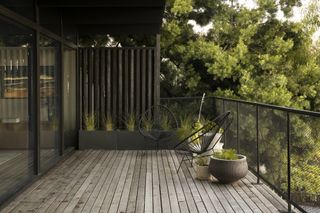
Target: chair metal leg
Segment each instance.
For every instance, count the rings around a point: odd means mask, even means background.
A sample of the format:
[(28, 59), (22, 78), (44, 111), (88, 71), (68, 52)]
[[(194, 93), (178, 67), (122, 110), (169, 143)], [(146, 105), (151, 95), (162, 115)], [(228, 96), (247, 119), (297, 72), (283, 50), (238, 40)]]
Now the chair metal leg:
[(180, 162), (177, 172), (178, 173), (181, 167), (185, 157), (186, 157), (185, 154)]

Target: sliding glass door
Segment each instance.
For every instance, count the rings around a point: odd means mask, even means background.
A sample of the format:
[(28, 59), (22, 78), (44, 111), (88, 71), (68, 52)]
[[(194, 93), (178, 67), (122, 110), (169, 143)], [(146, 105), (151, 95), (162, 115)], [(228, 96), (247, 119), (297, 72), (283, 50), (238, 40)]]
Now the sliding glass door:
[(46, 170), (55, 163), (59, 155), (60, 133), (60, 88), (59, 84), (60, 74), (59, 47), (59, 43), (55, 41), (44, 36), (41, 36), (40, 39), (40, 169), (42, 172)]
[(34, 155), (33, 148), (33, 141), (31, 138), (31, 101), (32, 93), (30, 88), (31, 84), (31, 76), (34, 69), (33, 65), (34, 37), (33, 31), (16, 24), (0, 16), (0, 107), (0, 184), (0, 203), (19, 189), (33, 176)]

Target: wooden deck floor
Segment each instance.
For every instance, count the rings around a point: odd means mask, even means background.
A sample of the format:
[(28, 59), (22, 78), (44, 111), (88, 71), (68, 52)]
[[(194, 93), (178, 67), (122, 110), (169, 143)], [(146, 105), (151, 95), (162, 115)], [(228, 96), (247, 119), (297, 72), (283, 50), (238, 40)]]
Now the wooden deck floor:
[(213, 182), (195, 180), (195, 170), (186, 163), (178, 173), (176, 171), (180, 157), (172, 151), (146, 151), (99, 151), (89, 150), (87, 151), (77, 151), (52, 169), (39, 180), (34, 183), (7, 205), (1, 212), (91, 212), (162, 212), (166, 213), (173, 212), (210, 212), (277, 212), (286, 208), (286, 203), (265, 185), (254, 185), (255, 177), (251, 174), (242, 180), (231, 185), (224, 185)]

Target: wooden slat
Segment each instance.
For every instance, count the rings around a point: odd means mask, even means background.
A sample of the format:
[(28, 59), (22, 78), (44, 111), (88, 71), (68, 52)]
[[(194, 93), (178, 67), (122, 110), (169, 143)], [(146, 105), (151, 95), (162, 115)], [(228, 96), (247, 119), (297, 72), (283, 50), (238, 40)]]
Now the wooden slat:
[(164, 173), (166, 178), (167, 185), (169, 196), (171, 211), (171, 212), (175, 213), (179, 213), (180, 211), (179, 205), (175, 188), (175, 185), (174, 185), (170, 167), (167, 159), (167, 155), (166, 152), (160, 152), (162, 153), (158, 153), (161, 155), (164, 169)]
[(118, 154), (114, 164), (110, 170), (108, 176), (103, 184), (99, 193), (95, 201), (90, 210), (90, 212), (99, 212), (102, 207), (102, 206), (104, 203), (104, 201), (107, 196), (111, 196), (109, 190), (111, 187), (113, 183), (112, 181), (115, 180), (113, 181), (117, 182), (117, 176), (121, 170), (126, 156), (124, 152)]
[(94, 109), (94, 115), (95, 115), (97, 119), (95, 120), (97, 127), (100, 127), (100, 94), (99, 96), (100, 91), (99, 86), (100, 88), (100, 77), (101, 79), (100, 72), (100, 62), (99, 64), (100, 56), (100, 48), (95, 48), (93, 52), (94, 56), (93, 55), (94, 61), (93, 60), (94, 66), (94, 70), (93, 68), (94, 74), (93, 72), (94, 78), (93, 80), (94, 84), (94, 93), (93, 97)]
[(141, 98), (141, 90), (140, 92), (141, 85), (140, 81), (141, 82), (140, 78), (141, 74), (141, 62), (140, 60), (141, 50), (136, 50), (136, 56), (135, 58), (136, 62), (135, 79), (135, 109), (137, 116), (138, 117), (139, 117), (142, 111), (140, 106), (141, 106), (140, 102)]
[(112, 173), (109, 171), (112, 171), (112, 167), (113, 169), (117, 163), (117, 156), (120, 154), (116, 152), (112, 152), (111, 154), (112, 154), (110, 161), (107, 164), (107, 166), (98, 182), (94, 187), (95, 187), (89, 198), (82, 209), (80, 208), (79, 207), (79, 211), (84, 212), (90, 212), (95, 202), (98, 201), (98, 198), (104, 197), (102, 196), (99, 197), (100, 194), (104, 192), (105, 191), (100, 191), (104, 189), (103, 187), (105, 183), (109, 178)]
[(152, 62), (153, 64), (152, 57), (152, 49), (149, 49), (147, 52), (148, 56), (147, 65), (148, 63), (147, 76), (147, 109), (150, 109), (152, 105), (153, 94), (152, 87), (153, 70), (152, 67), (153, 69)]
[(129, 77), (129, 64), (128, 49), (125, 49), (124, 52), (124, 85), (124, 113), (125, 117), (128, 116), (129, 110), (129, 84), (130, 80)]
[(82, 100), (83, 112), (82, 111), (83, 116), (89, 115), (88, 114), (88, 85), (87, 83), (88, 75), (87, 71), (88, 73), (87, 67), (88, 69), (87, 60), (88, 60), (87, 53), (87, 49), (83, 49), (83, 53), (82, 57), (83, 61), (82, 70), (82, 82), (83, 88), (82, 86), (83, 92)]
[(139, 184), (139, 180), (141, 168), (142, 158), (143, 153), (140, 151), (138, 151), (137, 158), (135, 166), (134, 171), (132, 182), (130, 189), (130, 191), (128, 201), (126, 212), (135, 212), (136, 206), (137, 197)]
[(91, 115), (93, 115), (93, 83), (94, 65), (93, 61), (94, 55), (93, 49), (90, 48), (88, 51), (88, 94), (87, 98), (88, 106), (88, 113)]
[[(178, 175), (183, 191), (187, 202), (188, 207), (190, 212), (199, 212), (197, 208), (196, 204), (190, 189), (188, 185), (188, 182), (183, 173), (182, 169), (180, 169)], [(176, 170), (178, 169), (179, 165), (179, 161), (177, 157), (174, 152), (171, 152), (173, 162)]]
[(130, 158), (127, 157), (131, 155), (126, 151), (123, 156), (123, 157), (120, 162), (114, 177), (113, 176), (113, 181), (108, 190), (108, 192), (105, 197), (103, 201), (103, 203), (100, 209), (100, 212), (108, 212), (109, 209), (112, 204), (113, 199), (115, 194), (117, 194), (117, 191), (119, 183), (121, 184), (121, 181), (119, 181), (124, 175), (124, 173), (128, 167), (129, 161), (130, 163)]
[(134, 57), (135, 59), (134, 54), (134, 49), (130, 49), (130, 82), (129, 80), (130, 84), (130, 88), (129, 93), (130, 101), (129, 106), (130, 104), (130, 113), (134, 113), (134, 98), (135, 100), (134, 94), (135, 90), (134, 86), (135, 82), (134, 75), (135, 68)]
[[(76, 205), (72, 211), (74, 213), (79, 212), (83, 212), (83, 209), (88, 202), (92, 203), (92, 199), (90, 200), (97, 192), (97, 187), (101, 181), (102, 180), (104, 181), (105, 176), (104, 175), (109, 171), (108, 169), (114, 160), (115, 152), (104, 152), (103, 154), (104, 156), (103, 160), (104, 159), (101, 163), (101, 168), (97, 171), (89, 185), (83, 194), (78, 200), (77, 204)], [(99, 191), (102, 188), (98, 188)]]
[[(129, 198), (130, 188), (130, 187), (132, 183), (134, 170), (137, 158), (137, 152), (135, 151), (133, 151), (133, 156), (131, 160), (127, 174), (125, 178), (125, 181), (123, 185), (123, 189), (121, 195), (121, 199), (119, 200), (120, 199), (113, 201), (117, 204), (118, 204), (117, 212), (126, 212), (126, 210)], [(110, 207), (110, 211), (112, 212), (112, 210)], [(115, 204), (114, 206), (116, 206)]]
[(153, 195), (153, 212), (156, 213), (161, 212), (161, 200), (160, 185), (158, 167), (158, 162), (157, 153), (154, 151), (152, 151), (152, 183), (153, 189), (152, 187)]
[(118, 74), (117, 59), (118, 55), (117, 53), (117, 49), (112, 49), (112, 67), (111, 71), (112, 79), (111, 83), (112, 87), (112, 94), (111, 92), (112, 98), (112, 117), (115, 123), (115, 127), (117, 125), (116, 121), (118, 110), (117, 110), (118, 92)]
[(136, 207), (135, 212), (140, 213), (146, 212), (145, 211), (145, 199), (146, 183), (146, 179), (147, 157), (144, 152), (142, 157), (142, 161), (140, 173), (138, 190), (136, 202)]
[(145, 205), (145, 213), (152, 213), (153, 211), (153, 194), (152, 177), (152, 167), (151, 154), (152, 153), (148, 152), (146, 154), (147, 159), (146, 172), (145, 176), (146, 180), (145, 187), (145, 199), (144, 197)]
[(123, 78), (123, 64), (122, 50), (120, 49), (116, 50), (118, 51), (118, 101), (117, 105), (118, 111), (117, 121), (118, 123), (118, 127), (122, 128), (123, 114)]
[(146, 109), (146, 76), (146, 67), (147, 69), (146, 60), (146, 49), (142, 49), (141, 54), (142, 54), (141, 58), (141, 83), (140, 81), (141, 89), (141, 94), (140, 92), (141, 100), (141, 114), (145, 114), (144, 113)]
[(173, 181), (173, 182), (177, 196), (178, 201), (181, 213), (182, 212), (189, 212), (188, 206), (187, 205), (186, 200), (182, 187), (180, 180), (176, 171), (176, 168), (169, 152), (170, 151), (166, 151), (167, 158), (172, 175)]
[(105, 61), (106, 57), (105, 54), (106, 50), (105, 49), (101, 49), (101, 54), (99, 58), (100, 62), (100, 89), (99, 87), (100, 93), (100, 120), (100, 127), (103, 128), (104, 128), (104, 122), (106, 115), (105, 95), (106, 91), (106, 65)]
[(160, 34), (157, 34), (156, 37), (156, 46), (154, 52), (155, 50), (154, 57), (154, 105), (159, 105), (160, 103), (160, 66), (161, 62), (160, 49)]
[(111, 95), (112, 91), (111, 91), (112, 89), (111, 84), (112, 80), (111, 69), (111, 50), (109, 49), (107, 49), (106, 59), (107, 63), (106, 78), (106, 102), (107, 100), (106, 108), (106, 112), (107, 116), (111, 116), (111, 110), (112, 104), (111, 106), (112, 99)]

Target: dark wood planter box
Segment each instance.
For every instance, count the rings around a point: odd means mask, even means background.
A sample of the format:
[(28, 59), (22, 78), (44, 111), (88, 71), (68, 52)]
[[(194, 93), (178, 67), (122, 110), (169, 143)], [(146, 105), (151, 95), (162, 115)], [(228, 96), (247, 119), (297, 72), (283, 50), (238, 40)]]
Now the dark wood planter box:
[[(156, 149), (156, 143), (153, 141), (144, 137), (137, 131), (124, 131), (126, 130), (120, 131), (119, 130), (113, 131), (101, 131), (103, 130), (88, 131), (81, 130), (79, 133), (79, 150), (88, 149), (94, 149), (127, 150), (152, 150)], [(164, 141), (159, 142), (159, 149), (172, 149), (179, 141), (175, 135)]]
[(79, 148), (80, 150), (89, 149), (117, 149), (117, 131), (101, 131), (103, 130), (87, 131), (83, 130), (79, 131)]
[(145, 141), (147, 140), (138, 132), (140, 131), (118, 131), (117, 134), (118, 134), (117, 143), (117, 149), (122, 150), (148, 150), (156, 148), (152, 142)]

